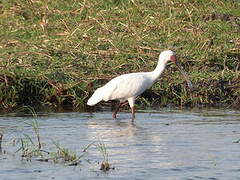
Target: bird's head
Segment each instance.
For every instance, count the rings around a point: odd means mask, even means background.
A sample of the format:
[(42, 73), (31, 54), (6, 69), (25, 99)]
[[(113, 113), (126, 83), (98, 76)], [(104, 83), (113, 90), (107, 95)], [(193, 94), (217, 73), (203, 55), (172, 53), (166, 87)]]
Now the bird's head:
[(182, 69), (180, 64), (178, 63), (176, 53), (171, 50), (166, 50), (164, 51), (160, 54), (159, 59), (160, 63), (164, 63), (165, 65), (168, 61), (172, 61), (175, 65), (176, 63), (176, 65), (179, 70), (183, 75), (186, 80), (188, 85), (191, 90), (192, 88), (192, 84), (188, 77), (188, 76), (183, 69)]
[(168, 61), (172, 61), (172, 62), (176, 63), (177, 61), (176, 53), (171, 50), (166, 50), (162, 52), (159, 57), (159, 60), (164, 62), (167, 63)]

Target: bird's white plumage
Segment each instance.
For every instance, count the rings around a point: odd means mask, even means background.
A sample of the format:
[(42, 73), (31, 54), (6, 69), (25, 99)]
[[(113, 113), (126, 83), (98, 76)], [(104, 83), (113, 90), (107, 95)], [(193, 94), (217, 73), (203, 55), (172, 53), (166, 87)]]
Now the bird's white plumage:
[(102, 100), (107, 101), (117, 99), (121, 101), (122, 102), (127, 100), (132, 97), (136, 97), (141, 94), (147, 89), (151, 87), (154, 82), (150, 73), (148, 72), (143, 72), (141, 73), (135, 73), (125, 74), (117, 77), (108, 82), (107, 84), (102, 87), (97, 89), (92, 96), (88, 101), (87, 105), (94, 105), (101, 101)]
[[(110, 81), (105, 85), (102, 87), (97, 89), (88, 101), (87, 104), (91, 106), (92, 106), (103, 100), (105, 101), (112, 100), (118, 100), (121, 102), (128, 100), (130, 107), (133, 108), (135, 102), (135, 98), (139, 95), (143, 93), (146, 89), (150, 88), (153, 84), (158, 78), (164, 70), (167, 63), (174, 56), (175, 58), (175, 53), (170, 50), (166, 50), (168, 51), (164, 51), (160, 54), (157, 66), (154, 71), (150, 72), (146, 72), (132, 73), (121, 75), (115, 78)], [(136, 111), (132, 111), (133, 116), (134, 118), (134, 112)]]

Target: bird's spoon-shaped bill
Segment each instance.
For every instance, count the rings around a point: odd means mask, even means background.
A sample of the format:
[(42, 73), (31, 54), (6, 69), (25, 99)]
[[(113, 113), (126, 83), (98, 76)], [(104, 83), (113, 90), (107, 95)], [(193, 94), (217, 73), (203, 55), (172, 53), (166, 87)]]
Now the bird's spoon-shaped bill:
[(176, 65), (179, 70), (182, 74), (186, 80), (188, 87), (192, 90), (193, 87), (191, 81), (190, 81), (188, 76), (184, 70), (182, 69), (181, 65), (177, 62), (175, 62)]

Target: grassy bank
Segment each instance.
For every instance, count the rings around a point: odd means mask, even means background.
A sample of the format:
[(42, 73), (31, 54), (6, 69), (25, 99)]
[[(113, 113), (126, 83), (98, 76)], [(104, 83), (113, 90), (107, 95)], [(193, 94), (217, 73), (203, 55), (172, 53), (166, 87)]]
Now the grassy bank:
[(240, 65), (240, 2), (233, 0), (203, 0), (197, 1), (183, 0), (161, 0), (153, 1), (147, 0), (143, 1), (139, 0), (71, 0), (67, 1), (59, 0), (52, 1), (48, 0), (37, 1), (29, 0), (7, 0), (0, 2), (0, 96), (1, 108), (11, 108), (21, 105), (31, 105), (35, 104), (48, 105), (72, 105), (76, 107), (84, 107), (87, 99), (93, 90), (115, 76), (128, 72), (147, 71), (154, 69), (160, 52), (166, 49), (171, 49), (176, 51), (182, 64), (192, 80), (194, 87), (193, 92), (189, 92), (180, 74), (174, 65), (169, 65), (163, 75), (150, 91), (144, 94), (143, 98), (145, 103), (153, 103), (183, 105), (206, 104), (217, 104), (222, 103), (238, 105), (240, 101), (240, 79), (239, 75)]

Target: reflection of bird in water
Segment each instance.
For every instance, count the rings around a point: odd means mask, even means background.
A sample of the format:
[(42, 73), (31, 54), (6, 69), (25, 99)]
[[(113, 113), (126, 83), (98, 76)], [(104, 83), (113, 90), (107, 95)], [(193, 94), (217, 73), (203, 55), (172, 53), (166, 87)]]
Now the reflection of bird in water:
[[(118, 121), (115, 121), (115, 123), (109, 123), (105, 121), (100, 121), (103, 123), (93, 122), (95, 123), (90, 123), (88, 124), (88, 128), (93, 130), (94, 129), (93, 133), (91, 136), (96, 138), (105, 139), (106, 141), (110, 140), (112, 138), (124, 137), (128, 138), (133, 137), (135, 136), (138, 129), (141, 129), (141, 127), (137, 127), (134, 123)], [(111, 134), (110, 136), (108, 135)]]
[(167, 50), (165, 51), (164, 51), (160, 54), (157, 66), (154, 71), (150, 72), (144, 72), (132, 73), (121, 75), (113, 79), (107, 83), (107, 84), (102, 87), (97, 89), (88, 101), (87, 104), (91, 106), (92, 106), (103, 100), (105, 101), (112, 100), (119, 100), (120, 102), (116, 109), (113, 113), (113, 118), (116, 118), (116, 116), (121, 106), (124, 105), (124, 102), (127, 101), (131, 108), (132, 118), (133, 121), (135, 118), (135, 110), (134, 106), (136, 97), (143, 93), (146, 89), (150, 88), (154, 83), (160, 76), (165, 68), (166, 65), (168, 61), (171, 61), (175, 63), (179, 69), (183, 74), (187, 81), (190, 88), (192, 86), (185, 73), (180, 67), (177, 62), (176, 54), (172, 51), (171, 50)]

